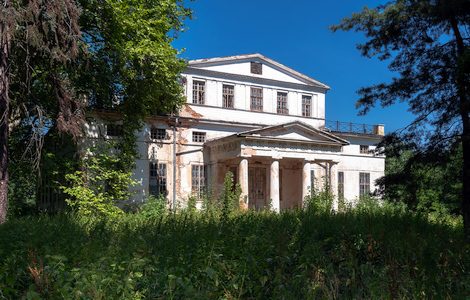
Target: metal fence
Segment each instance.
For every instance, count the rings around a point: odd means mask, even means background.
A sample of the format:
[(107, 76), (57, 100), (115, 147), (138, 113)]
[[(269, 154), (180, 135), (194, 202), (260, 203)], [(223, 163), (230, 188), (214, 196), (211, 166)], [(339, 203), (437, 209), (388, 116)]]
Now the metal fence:
[(374, 134), (374, 125), (361, 124), (355, 123), (344, 122), (334, 121), (325, 121), (325, 127), (330, 130), (336, 132), (352, 133), (363, 134)]

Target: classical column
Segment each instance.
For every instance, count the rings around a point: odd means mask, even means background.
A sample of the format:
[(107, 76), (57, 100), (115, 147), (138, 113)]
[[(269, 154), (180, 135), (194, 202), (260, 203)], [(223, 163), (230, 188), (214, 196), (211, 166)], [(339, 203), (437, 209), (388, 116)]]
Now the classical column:
[(248, 195), (248, 162), (247, 158), (241, 158), (239, 165), (239, 169), (238, 176), (239, 176), (238, 181), (240, 185), (241, 189), (241, 201), (247, 201), (245, 202), (247, 203), (243, 202), (244, 207), (248, 209), (248, 200), (249, 202)]
[(271, 162), (270, 173), (270, 197), (273, 210), (277, 212), (280, 212), (280, 205), (279, 184), (280, 181), (279, 176), (279, 160), (274, 160)]
[(338, 190), (338, 184), (337, 167), (338, 163), (336, 162), (331, 162), (327, 165), (329, 165), (329, 175), (330, 193), (333, 195), (334, 199), (333, 208), (334, 210), (338, 210), (338, 196), (337, 198)]
[(309, 195), (310, 194), (311, 176), (311, 166), (310, 161), (304, 161), (303, 163), (302, 176), (302, 204), (305, 199), (305, 197)]
[(209, 184), (209, 188), (213, 188), (215, 196), (216, 195), (219, 193), (219, 188), (218, 175), (219, 167), (218, 162), (215, 162), (210, 166), (211, 170), (210, 174), (210, 179), (208, 183)]

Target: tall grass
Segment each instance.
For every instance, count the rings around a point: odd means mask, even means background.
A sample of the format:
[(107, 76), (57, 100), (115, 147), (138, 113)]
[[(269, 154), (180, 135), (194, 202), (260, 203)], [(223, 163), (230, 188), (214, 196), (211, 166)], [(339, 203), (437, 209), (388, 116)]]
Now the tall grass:
[(359, 206), (354, 209), (350, 208), (334, 213), (320, 207), (304, 210), (286, 211), (279, 213), (250, 211), (228, 214), (202, 213), (187, 212), (159, 216), (127, 215), (117, 218), (87, 218), (71, 213), (52, 216), (27, 217), (9, 221), (0, 227), (0, 299), (181, 299), (259, 299), (388, 298), (440, 298), (465, 299), (468, 294), (470, 277), (467, 271), (470, 266), (469, 247), (461, 237), (461, 223), (453, 224), (428, 221), (426, 217), (388, 206)]

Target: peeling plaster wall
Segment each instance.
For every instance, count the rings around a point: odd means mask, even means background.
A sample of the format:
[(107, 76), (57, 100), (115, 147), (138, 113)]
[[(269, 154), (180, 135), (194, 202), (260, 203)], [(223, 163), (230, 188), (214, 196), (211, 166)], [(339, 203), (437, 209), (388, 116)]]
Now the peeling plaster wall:
[[(292, 145), (271, 141), (262, 143), (249, 141), (242, 144), (236, 140), (222, 143), (213, 149), (209, 147), (203, 152), (203, 143), (192, 142), (192, 135), (193, 131), (206, 132), (208, 140), (233, 134), (241, 130), (235, 126), (191, 123), (185, 125), (184, 121), (177, 129), (177, 172), (176, 193), (178, 199), (186, 200), (191, 194), (191, 165), (198, 164), (208, 166), (208, 173), (210, 178), (212, 172), (211, 168), (220, 167), (217, 173), (216, 194), (220, 192), (226, 172), (239, 165), (237, 161), (222, 161), (230, 157), (237, 157), (239, 153), (251, 157), (273, 157), (282, 153), (283, 158), (298, 159), (297, 163), (304, 159), (317, 160), (329, 160), (337, 162), (337, 171), (344, 173), (345, 200), (354, 201), (359, 197), (359, 172), (370, 173), (371, 192), (375, 189), (375, 181), (383, 175), (385, 161), (383, 156), (376, 157), (372, 154), (360, 154), (360, 145), (369, 145), (371, 150), (375, 148), (374, 141), (367, 137), (349, 137), (351, 144), (337, 149), (326, 146), (313, 150), (307, 157), (305, 150), (310, 149), (308, 145), (291, 147)], [(135, 195), (133, 201), (139, 202), (149, 196), (149, 163), (152, 158), (157, 162), (166, 164), (167, 176), (167, 188), (169, 199), (172, 199), (173, 189), (173, 127), (166, 121), (149, 121), (143, 131), (138, 134), (138, 148), (143, 157), (136, 161), (137, 165), (133, 179), (139, 180), (139, 184), (131, 188)], [(293, 163), (286, 163), (281, 160), (281, 209), (290, 208), (301, 202), (301, 168)], [(85, 128), (88, 138), (82, 142), (82, 147), (87, 148), (96, 144), (102, 138), (115, 139), (106, 135), (105, 123), (95, 115), (95, 121), (87, 124)], [(327, 175), (326, 169), (317, 163), (313, 162), (310, 169), (314, 171), (316, 188), (324, 188), (324, 179)], [(161, 141), (150, 141), (150, 127), (165, 129), (168, 139)], [(299, 138), (298, 133), (286, 132), (285, 137), (292, 137)], [(213, 164), (220, 161), (217, 165)]]
[(281, 209), (292, 209), (296, 207), (302, 205), (302, 192), (301, 167), (299, 170), (299, 166), (289, 162), (286, 166), (281, 166), (281, 171), (282, 177), (280, 182), (281, 186), (281, 198), (280, 205)]

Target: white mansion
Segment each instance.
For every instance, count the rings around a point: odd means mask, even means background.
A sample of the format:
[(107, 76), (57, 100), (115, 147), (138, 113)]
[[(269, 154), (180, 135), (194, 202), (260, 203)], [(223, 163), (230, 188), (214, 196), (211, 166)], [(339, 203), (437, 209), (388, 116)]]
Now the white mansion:
[[(220, 193), (226, 172), (231, 171), (235, 176), (235, 182), (241, 185), (243, 199), (248, 207), (258, 209), (270, 205), (277, 211), (302, 205), (304, 197), (309, 194), (311, 187), (320, 188), (329, 183), (332, 192), (351, 201), (375, 189), (374, 182), (384, 174), (384, 156), (374, 156), (372, 151), (385, 133), (383, 125), (367, 125), (325, 121), (325, 97), (328, 86), (259, 54), (191, 60), (182, 76), (187, 102), (177, 116), (149, 116), (144, 130), (139, 133), (139, 146), (142, 156), (138, 161), (134, 176), (140, 183), (133, 187), (134, 201), (141, 201), (150, 195), (165, 194), (171, 204), (174, 197), (183, 203), (192, 196), (197, 197), (210, 186), (216, 195)], [(99, 138), (95, 125), (110, 138), (117, 134), (98, 117), (92, 115), (98, 123), (86, 128), (88, 139)]]

